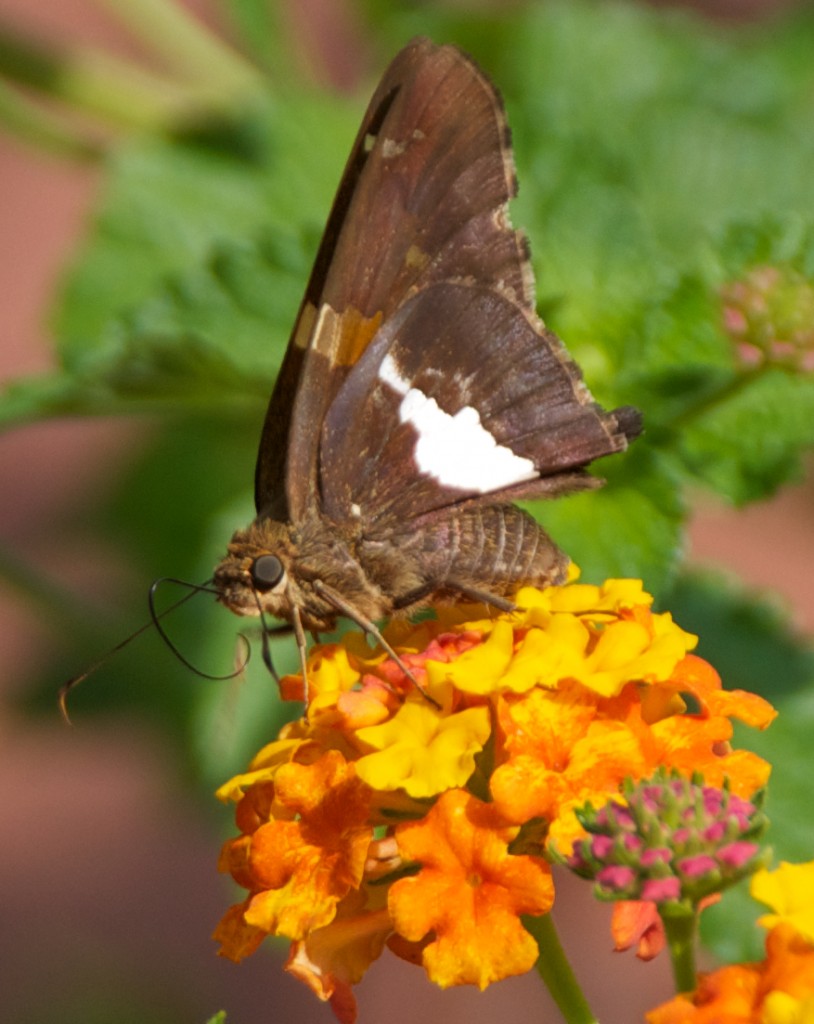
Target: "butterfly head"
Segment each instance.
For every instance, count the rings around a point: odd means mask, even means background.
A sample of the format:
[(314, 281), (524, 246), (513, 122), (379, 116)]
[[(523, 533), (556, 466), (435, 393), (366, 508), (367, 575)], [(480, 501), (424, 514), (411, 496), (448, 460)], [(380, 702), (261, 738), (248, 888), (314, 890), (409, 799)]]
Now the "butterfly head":
[(238, 615), (258, 615), (262, 612), (286, 619), (291, 619), (291, 606), (296, 597), (292, 592), (290, 569), (295, 557), (296, 548), (287, 526), (281, 523), (267, 522), (262, 524), (255, 523), (247, 529), (236, 531), (228, 547), (228, 553), (215, 570), (214, 581), (219, 600)]
[(320, 573), (308, 568), (309, 558), (303, 558), (303, 553), (314, 552), (308, 542), (308, 529), (304, 536), (287, 524), (267, 519), (257, 519), (248, 528), (236, 531), (229, 544), (226, 556), (217, 567), (214, 574), (214, 585), (218, 592), (218, 600), (239, 615), (270, 615), (292, 622), (296, 619), (307, 629), (321, 631), (334, 630), (337, 607), (318, 592)]

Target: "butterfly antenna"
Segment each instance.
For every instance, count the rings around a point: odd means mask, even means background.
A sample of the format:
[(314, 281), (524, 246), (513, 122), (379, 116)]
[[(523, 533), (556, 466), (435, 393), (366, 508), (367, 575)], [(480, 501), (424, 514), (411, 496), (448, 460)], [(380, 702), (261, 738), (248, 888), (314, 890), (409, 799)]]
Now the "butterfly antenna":
[[(159, 620), (189, 600), (198, 592), (217, 593), (210, 585), (211, 581), (199, 585), (179, 580), (166, 578), (167, 580), (189, 588), (189, 592), (161, 612), (156, 612), (154, 604), (154, 593), (158, 584), (165, 580), (156, 580), (150, 588), (149, 599), (151, 617), (149, 621), (109, 649), (81, 673), (73, 677), (61, 686), (58, 695), (58, 704), (62, 716), (67, 723), (72, 724), (67, 708), (67, 699), (71, 691), (106, 663), (121, 650), (148, 630), (155, 628), (164, 641), (180, 660), (197, 674), (213, 679), (228, 679), (242, 671), (248, 659), (248, 655), (242, 666), (234, 673), (223, 677), (209, 676), (196, 670), (180, 653), (167, 636)], [(249, 643), (244, 636), (244, 642)]]
[[(245, 657), (234, 671), (222, 675), (207, 673), (190, 662), (169, 637), (160, 621), (160, 619), (198, 592), (219, 593), (216, 589), (208, 585), (210, 581), (201, 585), (170, 577), (162, 577), (152, 582), (148, 594), (148, 599), (151, 617), (151, 624), (178, 661), (200, 678), (215, 681), (227, 681), (235, 678), (243, 672), (251, 658), (251, 646), (244, 633), (237, 633), (245, 646)], [(191, 588), (191, 592), (183, 598), (160, 613), (155, 609), (155, 597), (158, 587), (164, 583), (170, 583)]]

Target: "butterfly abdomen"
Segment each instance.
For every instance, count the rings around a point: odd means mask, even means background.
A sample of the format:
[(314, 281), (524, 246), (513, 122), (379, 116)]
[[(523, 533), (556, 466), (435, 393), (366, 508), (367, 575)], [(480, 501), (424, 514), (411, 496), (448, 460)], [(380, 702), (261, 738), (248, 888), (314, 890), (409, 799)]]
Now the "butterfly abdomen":
[(502, 599), (511, 598), (520, 586), (557, 583), (563, 580), (568, 560), (531, 516), (516, 506), (505, 504), (490, 506), (471, 506), (457, 510), (445, 510), (444, 516), (427, 516), (422, 523), (413, 525), (410, 534), (391, 538), (390, 543), (365, 543), (360, 552), (365, 571), (375, 579), (392, 604), (391, 610), (408, 610), (416, 604), (448, 599), (452, 596)]
[(470, 507), (451, 517), (445, 525), (449, 544), (445, 551), (446, 561), (442, 584), (464, 586), (503, 597), (512, 596), (519, 586), (528, 584), (541, 586), (562, 581), (568, 560), (534, 519), (520, 508), (512, 505)]

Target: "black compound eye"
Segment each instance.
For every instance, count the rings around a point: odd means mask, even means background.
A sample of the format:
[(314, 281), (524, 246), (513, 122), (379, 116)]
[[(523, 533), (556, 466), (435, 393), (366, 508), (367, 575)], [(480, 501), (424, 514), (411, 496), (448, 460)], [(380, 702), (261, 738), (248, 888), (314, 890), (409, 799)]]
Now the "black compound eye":
[(267, 554), (254, 559), (250, 568), (250, 574), (254, 587), (260, 592), (271, 590), (280, 582), (284, 574), (284, 568), (279, 558), (273, 555)]

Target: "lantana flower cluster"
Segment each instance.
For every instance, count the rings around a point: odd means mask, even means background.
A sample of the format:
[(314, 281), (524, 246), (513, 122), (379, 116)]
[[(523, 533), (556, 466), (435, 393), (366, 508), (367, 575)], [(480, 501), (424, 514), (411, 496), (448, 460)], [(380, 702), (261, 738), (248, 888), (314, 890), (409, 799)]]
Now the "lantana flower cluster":
[(755, 265), (739, 279), (728, 282), (721, 290), (724, 328), (737, 347), (741, 362), (746, 366), (777, 365), (795, 371), (814, 372), (814, 288), (806, 276), (789, 265)]
[(283, 679), (283, 696), (307, 701), (305, 715), (259, 752), (248, 769), (218, 790), (222, 800), (235, 802), (238, 836), (225, 843), (220, 864), (248, 894), (227, 912), (216, 931), (222, 954), (237, 961), (253, 952), (268, 934), (291, 940), (287, 969), (310, 986), (347, 1023), (356, 1017), (351, 989), (386, 946), (398, 956), (420, 965), (440, 987), (474, 983), (480, 987), (532, 969), (540, 951), (521, 918), (547, 914), (553, 904), (552, 851), (565, 858), (586, 834), (576, 810), (619, 799), (625, 780), (647, 780), (661, 767), (689, 780), (694, 774), (746, 801), (768, 781), (769, 765), (755, 754), (731, 748), (732, 718), (763, 729), (774, 713), (761, 697), (741, 691), (724, 691), (712, 666), (692, 653), (697, 639), (677, 626), (668, 613), (656, 614), (639, 580), (520, 589), (514, 613), (495, 614), (482, 606), (452, 606), (419, 623), (395, 620), (384, 632), (402, 665), (352, 632), (339, 644), (316, 646), (309, 655), (306, 686), (299, 675)]
[(589, 837), (576, 843), (566, 863), (576, 874), (595, 881), (594, 891), (599, 899), (648, 901), (672, 913), (701, 906), (702, 902), (755, 873), (771, 854), (758, 841), (769, 823), (762, 811), (762, 794), (753, 802), (731, 794), (727, 788), (707, 786), (696, 772), (691, 780), (660, 768), (652, 779), (634, 786), (628, 779), (618, 800), (613, 800), (598, 810), (589, 805), (577, 814)]

